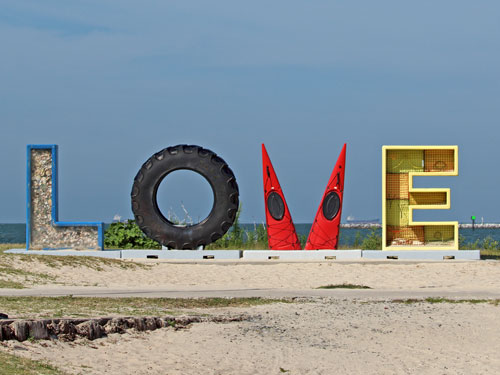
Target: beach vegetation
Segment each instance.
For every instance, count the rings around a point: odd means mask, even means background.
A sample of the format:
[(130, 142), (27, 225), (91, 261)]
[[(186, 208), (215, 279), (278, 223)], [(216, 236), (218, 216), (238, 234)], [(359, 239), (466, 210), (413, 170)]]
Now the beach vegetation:
[(176, 315), (184, 314), (189, 309), (245, 307), (283, 302), (287, 304), (291, 301), (286, 299), (250, 298), (145, 298), (140, 297), (118, 298), (94, 297), (74, 297), (70, 295), (61, 297), (0, 297), (0, 306), (2, 306), (2, 312), (18, 319), (53, 318), (65, 318), (94, 317), (111, 315), (120, 316), (153, 316)]
[(39, 264), (57, 270), (63, 267), (76, 268), (84, 267), (90, 269), (100, 271), (106, 268), (117, 268), (125, 270), (142, 269), (149, 269), (151, 265), (115, 259), (75, 256), (58, 256), (15, 254), (8, 254), (3, 251), (12, 248), (21, 248), (25, 246), (21, 244), (0, 244), (0, 288), (19, 289), (29, 287), (33, 285), (56, 284), (64, 284), (58, 281), (57, 277), (48, 272), (37, 271)]
[(490, 236), (488, 236), (481, 240), (479, 239), (473, 242), (465, 242), (465, 238), (460, 235), (459, 238), (459, 248), (462, 250), (475, 250), (479, 249), (484, 250), (500, 250), (500, 242), (495, 240)]
[(254, 223), (254, 226), (253, 230), (244, 230), (240, 223), (240, 216), (242, 208), (240, 203), (240, 206), (236, 215), (233, 225), (228, 232), (225, 233), (221, 238), (205, 247), (206, 249), (211, 250), (242, 249), (242, 250), (257, 249), (268, 249), (268, 242), (267, 229), (264, 223), (260, 224)]
[(21, 289), (25, 288), (24, 284), (20, 283), (20, 282), (8, 280), (4, 280), (0, 279), (0, 289)]
[(381, 250), (382, 248), (382, 238), (377, 229), (374, 228), (368, 235), (368, 236), (363, 239), (361, 243), (361, 249), (364, 250)]
[(0, 254), (0, 288), (17, 289), (22, 289), (26, 287), (26, 284), (33, 284), (37, 283), (46, 284), (50, 282), (55, 282), (56, 278), (46, 273), (26, 270), (21, 268), (14, 267), (11, 261), (12, 257), (5, 254)]
[(2, 255), (6, 250), (15, 249), (13, 248), (22, 249), (26, 248), (26, 246), (24, 243), (0, 243), (0, 255)]
[(0, 373), (3, 375), (20, 375), (18, 374), (27, 375), (62, 375), (67, 374), (62, 371), (51, 365), (41, 361), (36, 361), (16, 356), (0, 351)]
[(409, 304), (422, 303), (424, 302), (432, 304), (443, 303), (459, 304), (463, 303), (476, 304), (484, 304), (482, 303), (492, 304), (496, 306), (500, 305), (500, 299), (453, 299), (441, 297), (427, 297), (429, 298), (421, 299), (412, 298), (408, 299), (395, 299), (390, 302), (397, 303)]
[(344, 283), (342, 284), (331, 284), (323, 286), (318, 287), (315, 289), (372, 289), (372, 288), (368, 286), (355, 284)]
[(500, 259), (500, 242), (495, 240), (490, 236), (488, 236), (481, 240), (477, 239), (473, 242), (466, 242), (464, 237), (461, 234), (459, 237), (459, 250), (481, 250), (481, 259)]
[(106, 230), (104, 236), (104, 247), (108, 249), (161, 249), (161, 244), (154, 240), (147, 237), (141, 230), (134, 220), (128, 220), (125, 222), (120, 222), (112, 223)]
[(362, 237), (361, 232), (358, 230), (355, 235), (353, 246), (356, 249), (360, 247), (363, 240)]

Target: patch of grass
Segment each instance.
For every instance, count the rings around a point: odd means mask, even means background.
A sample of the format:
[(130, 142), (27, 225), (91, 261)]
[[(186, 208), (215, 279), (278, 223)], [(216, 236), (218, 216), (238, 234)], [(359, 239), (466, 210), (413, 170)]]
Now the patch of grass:
[(480, 250), (481, 259), (500, 259), (500, 243), (494, 239), (490, 236), (485, 237), (481, 242), (480, 238), (473, 242), (465, 242), (465, 238), (460, 235), (459, 238), (459, 250)]
[(0, 254), (1, 254), (5, 251), (11, 249), (24, 249), (26, 246), (26, 244), (22, 243), (13, 244), (7, 243), (0, 243)]
[(21, 283), (13, 281), (8, 280), (4, 280), (0, 279), (0, 290), (1, 288), (14, 289), (22, 289), (26, 287)]
[(100, 258), (83, 256), (57, 256), (35, 255), (13, 255), (17, 258), (16, 261), (31, 262), (37, 261), (51, 268), (70, 267), (75, 268), (84, 267), (100, 271), (104, 270), (104, 266), (112, 267), (116, 267), (127, 270), (141, 268), (146, 269), (150, 267), (149, 265), (131, 262), (127, 262), (117, 259)]
[(251, 298), (206, 298), (192, 299), (170, 298), (114, 298), (92, 297), (79, 297), (65, 296), (63, 297), (0, 297), (0, 305), (4, 314), (18, 318), (50, 318), (73, 317), (91, 317), (111, 315), (156, 316), (175, 314), (172, 310), (202, 308), (243, 307), (290, 301), (277, 299)]
[(440, 297), (430, 297), (423, 299), (395, 299), (390, 302), (408, 304), (420, 303), (425, 302), (433, 304), (440, 303), (446, 303), (457, 304), (461, 303), (480, 304), (485, 303), (492, 304), (496, 306), (500, 305), (500, 299), (451, 299)]
[(267, 229), (264, 224), (258, 224), (254, 223), (254, 229), (248, 231), (243, 229), (239, 220), (242, 209), (241, 203), (236, 215), (235, 220), (230, 230), (224, 234), (221, 238), (205, 247), (208, 250), (216, 250), (239, 249), (243, 250), (264, 249), (268, 249), (269, 247), (268, 242)]
[(331, 284), (323, 286), (321, 286), (315, 289), (372, 289), (371, 287), (363, 285), (352, 284), (348, 284), (344, 283), (345, 284)]
[(361, 249), (364, 250), (381, 250), (382, 248), (382, 237), (380, 233), (379, 235), (380, 230), (377, 228), (373, 228), (369, 235), (361, 241)]
[(2, 264), (0, 264), (0, 274), (6, 275), (17, 276), (28, 278), (29, 277), (37, 279), (42, 279), (50, 281), (54, 281), (55, 277), (47, 274), (45, 273), (37, 273), (29, 271), (27, 271), (6, 266)]
[(25, 248), (25, 244), (0, 244), (0, 267), (8, 267), (12, 268), (12, 264), (17, 262), (32, 263), (36, 261), (52, 268), (69, 267), (85, 267), (99, 271), (103, 270), (105, 266), (112, 267), (117, 267), (123, 269), (136, 269), (140, 268), (145, 269), (152, 267), (150, 265), (114, 259), (80, 256), (57, 256), (35, 255), (7, 254), (3, 251), (13, 248)]
[[(19, 289), (25, 287), (23, 283), (27, 284), (40, 283), (44, 284), (50, 282), (55, 282), (56, 278), (52, 276), (45, 273), (26, 271), (22, 269), (18, 269), (13, 267), (7, 262), (2, 262), (2, 257), (0, 254), (0, 274), (4, 278), (0, 282), (0, 288), (14, 288)], [(15, 280), (9, 280), (9, 278), (13, 278)]]
[(500, 250), (496, 249), (483, 249), (480, 251), (480, 255), (481, 259), (500, 259)]
[(83, 267), (98, 271), (103, 271), (106, 267), (113, 268), (119, 268), (124, 270), (145, 269), (150, 269), (152, 265), (114, 259), (92, 257), (70, 256), (25, 255), (23, 254), (6, 254), (5, 250), (13, 248), (24, 248), (24, 244), (0, 244), (0, 273), (3, 277), (0, 281), (0, 288), (21, 288), (36, 284), (58, 283), (56, 277), (46, 273), (33, 271), (41, 265), (56, 269), (64, 267), (75, 268)]
[(19, 357), (9, 354), (0, 351), (0, 373), (4, 375), (62, 375), (67, 374), (56, 368), (43, 362), (27, 359)]

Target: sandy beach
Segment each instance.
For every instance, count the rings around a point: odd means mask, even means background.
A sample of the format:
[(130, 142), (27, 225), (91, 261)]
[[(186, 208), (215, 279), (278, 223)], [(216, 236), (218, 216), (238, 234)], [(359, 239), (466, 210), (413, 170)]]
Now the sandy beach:
[(172, 263), (150, 262), (126, 270), (114, 264), (106, 265), (100, 270), (84, 266), (65, 266), (58, 268), (34, 261), (15, 265), (54, 276), (57, 282), (35, 283), (31, 289), (19, 290), (25, 293), (71, 288), (82, 290), (110, 289), (133, 290), (140, 288), (144, 290), (166, 289), (173, 290), (245, 290), (249, 292), (261, 289), (314, 291), (320, 286), (345, 283), (368, 286), (373, 289), (297, 299), (285, 302), (242, 308), (199, 309), (190, 312), (205, 314), (245, 314), (248, 318), (242, 322), (220, 323), (196, 323), (184, 329), (163, 328), (150, 332), (130, 331), (91, 341), (80, 339), (74, 342), (47, 341), (29, 342), (2, 342), (0, 350), (37, 360), (45, 360), (71, 374), (339, 374), (492, 374), (500, 372), (500, 342), (499, 305), (492, 303), (449, 302), (431, 303), (422, 300), (405, 304), (388, 297), (379, 298), (377, 294), (397, 292), (399, 296), (411, 295), (418, 292), (421, 298), (454, 292), (459, 296), (470, 298), (480, 294), (500, 295), (500, 261), (450, 262), (323, 262), (301, 263), (272, 262), (263, 264), (230, 262), (192, 263)]
[[(166, 288), (179, 289), (192, 287), (230, 289), (278, 288), (297, 289), (313, 289), (324, 285), (348, 283), (365, 285), (377, 290), (415, 290), (439, 288), (463, 291), (471, 290), (500, 291), (500, 261), (456, 261), (428, 262), (376, 261), (362, 260), (354, 262), (343, 261), (305, 262), (292, 262), (272, 261), (259, 263), (255, 262), (204, 261), (200, 262), (161, 262), (141, 261), (138, 267), (121, 268), (119, 264), (130, 265), (138, 264), (125, 261), (107, 262), (97, 267), (94, 259), (88, 266), (84, 263), (76, 268), (73, 264), (59, 263), (45, 263), (41, 257), (34, 257), (28, 261), (23, 256), (14, 256), (2, 259), (7, 265), (28, 272), (35, 271), (49, 276), (42, 279), (33, 281), (29, 286), (34, 289), (41, 287), (45, 288), (67, 286), (118, 288)], [(12, 281), (26, 281), (26, 275), (8, 275)]]

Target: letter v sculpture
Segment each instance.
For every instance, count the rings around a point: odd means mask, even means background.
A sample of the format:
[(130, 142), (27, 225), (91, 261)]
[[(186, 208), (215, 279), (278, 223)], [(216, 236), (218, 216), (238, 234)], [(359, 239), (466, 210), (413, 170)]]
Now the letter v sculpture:
[[(337, 249), (342, 208), (344, 183), (346, 152), (346, 143), (344, 145), (329, 180), (318, 209), (305, 246), (305, 250), (332, 249)], [(263, 143), (262, 148), (264, 195), (269, 248), (273, 250), (301, 250), (301, 246), (282, 190), (266, 150)]]
[(264, 145), (262, 144), (263, 177), (264, 187), (264, 194), (266, 213), (266, 219), (269, 247), (273, 250), (301, 250), (301, 246), (282, 190), (279, 182)]

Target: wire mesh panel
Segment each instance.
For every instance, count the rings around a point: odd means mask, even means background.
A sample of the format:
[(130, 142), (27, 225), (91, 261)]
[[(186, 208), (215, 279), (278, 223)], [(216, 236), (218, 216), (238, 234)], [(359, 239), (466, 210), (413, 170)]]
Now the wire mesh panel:
[(454, 154), (453, 150), (424, 150), (424, 172), (439, 172), (454, 171)]
[(393, 226), (409, 226), (409, 200), (400, 200), (387, 200), (386, 205), (386, 216), (387, 224)]
[(409, 205), (445, 205), (447, 201), (446, 192), (412, 192), (410, 194)]
[(384, 240), (383, 249), (393, 248), (406, 249), (422, 249), (435, 248), (458, 249), (458, 239), (456, 233), (458, 226), (458, 222), (414, 222), (412, 218), (413, 209), (425, 209), (450, 208), (449, 189), (414, 189), (412, 179), (415, 174), (424, 176), (427, 172), (432, 176), (458, 175), (457, 164), (458, 146), (383, 146), (383, 184), (384, 188), (383, 195), (384, 202), (383, 233)]
[(408, 174), (388, 173), (386, 176), (386, 199), (409, 199), (409, 181)]
[(425, 242), (430, 243), (430, 242), (437, 243), (444, 245), (447, 243), (454, 241), (454, 226), (426, 226), (424, 232), (424, 236)]
[(415, 246), (423, 246), (425, 241), (424, 230), (424, 226), (399, 227), (401, 226), (387, 226), (387, 246), (406, 246), (410, 245)]
[(421, 172), (424, 170), (424, 154), (423, 150), (389, 150), (387, 153), (387, 173), (398, 173)]

